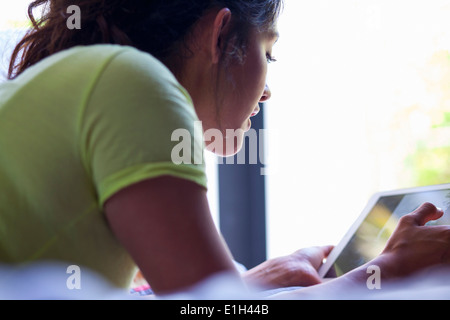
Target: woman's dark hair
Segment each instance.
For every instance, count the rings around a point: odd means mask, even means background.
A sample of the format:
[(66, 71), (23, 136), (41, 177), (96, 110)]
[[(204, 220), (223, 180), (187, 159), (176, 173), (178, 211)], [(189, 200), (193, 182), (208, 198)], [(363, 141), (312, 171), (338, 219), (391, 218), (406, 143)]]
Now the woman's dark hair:
[[(260, 31), (265, 31), (271, 28), (275, 22), (282, 5), (282, 0), (35, 0), (28, 6), (28, 14), (33, 26), (18, 44), (13, 52), (8, 71), (8, 78), (13, 79), (19, 75), (26, 69), (54, 53), (79, 45), (108, 44), (128, 45), (149, 53), (167, 64), (174, 54), (181, 52), (180, 45), (185, 45), (188, 35), (194, 25), (208, 9), (219, 8), (229, 8), (232, 13), (232, 26), (228, 37), (225, 41), (228, 47), (232, 45), (229, 55), (243, 55), (250, 30), (255, 27)], [(67, 27), (67, 21), (72, 14), (67, 12), (70, 5), (76, 5), (80, 9), (81, 29), (71, 29)], [(38, 8), (42, 8), (42, 17), (36, 21), (33, 13)]]

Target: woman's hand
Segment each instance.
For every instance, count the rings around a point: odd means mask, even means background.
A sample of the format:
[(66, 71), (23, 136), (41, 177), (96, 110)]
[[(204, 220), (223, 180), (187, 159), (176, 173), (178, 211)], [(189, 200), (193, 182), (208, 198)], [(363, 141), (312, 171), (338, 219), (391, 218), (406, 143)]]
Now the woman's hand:
[(396, 229), (390, 238), (383, 252), (377, 260), (381, 260), (385, 266), (385, 277), (399, 277), (406, 276), (429, 267), (450, 263), (450, 226), (424, 226), (427, 222), (441, 218), (444, 212), (430, 203), (426, 203), (410, 214), (404, 216), (400, 219)]
[(244, 281), (249, 284), (262, 286), (266, 288), (275, 288), (299, 286), (305, 287), (315, 285), (321, 283), (321, 279), (317, 272), (323, 261), (332, 250), (333, 246), (325, 246), (321, 247), (314, 247), (302, 249), (297, 251), (292, 254), (285, 256), (268, 260), (257, 266), (245, 272), (243, 276)]
[[(438, 219), (443, 216), (443, 211), (436, 208), (433, 204), (425, 203), (415, 211), (401, 218), (396, 229), (389, 239), (385, 248), (379, 256), (367, 263), (339, 277), (320, 285), (289, 292), (277, 294), (277, 299), (324, 299), (346, 298), (345, 293), (351, 298), (371, 298), (375, 291), (367, 289), (368, 267), (377, 265), (381, 271), (380, 277), (387, 283), (400, 278), (407, 278), (414, 273), (433, 267), (448, 266), (450, 262), (450, 226), (424, 226), (427, 222)], [(398, 298), (402, 298), (403, 294), (399, 293)]]

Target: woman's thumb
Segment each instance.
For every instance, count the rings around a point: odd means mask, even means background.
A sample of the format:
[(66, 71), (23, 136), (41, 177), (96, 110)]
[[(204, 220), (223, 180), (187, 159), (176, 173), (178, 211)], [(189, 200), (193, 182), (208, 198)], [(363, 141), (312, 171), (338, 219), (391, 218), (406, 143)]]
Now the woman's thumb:
[(410, 216), (416, 225), (421, 226), (425, 225), (427, 222), (431, 221), (436, 220), (442, 217), (444, 213), (442, 209), (438, 208), (434, 205), (430, 203), (427, 202), (423, 204), (413, 212), (408, 215), (409, 216)]

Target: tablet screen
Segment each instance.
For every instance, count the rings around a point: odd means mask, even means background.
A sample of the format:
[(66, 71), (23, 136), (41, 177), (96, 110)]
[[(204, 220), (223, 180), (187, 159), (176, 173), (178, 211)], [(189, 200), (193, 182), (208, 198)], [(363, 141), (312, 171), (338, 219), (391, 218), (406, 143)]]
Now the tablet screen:
[(430, 202), (444, 210), (444, 216), (440, 219), (436, 221), (431, 221), (426, 225), (450, 225), (450, 189), (442, 189), (440, 190), (385, 196), (380, 197), (339, 255), (328, 273), (325, 277), (339, 276), (370, 261), (382, 252), (390, 236), (393, 232), (397, 225), (400, 217), (413, 211), (426, 202)]

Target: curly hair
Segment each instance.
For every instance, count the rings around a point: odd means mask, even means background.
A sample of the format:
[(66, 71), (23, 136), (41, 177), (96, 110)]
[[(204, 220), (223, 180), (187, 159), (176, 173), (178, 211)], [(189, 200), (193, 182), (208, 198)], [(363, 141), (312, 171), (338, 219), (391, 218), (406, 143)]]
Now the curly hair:
[[(79, 45), (108, 44), (129, 45), (151, 54), (166, 64), (175, 55), (186, 51), (180, 50), (182, 45), (186, 46), (187, 37), (195, 24), (204, 14), (208, 9), (219, 8), (228, 8), (232, 13), (232, 26), (228, 37), (225, 41), (228, 56), (241, 57), (245, 54), (245, 49), (250, 28), (256, 28), (261, 32), (270, 29), (274, 24), (282, 6), (282, 0), (146, 0), (35, 0), (28, 6), (28, 14), (32, 27), (19, 42), (13, 51), (8, 70), (8, 79), (14, 79), (28, 68), (54, 53)], [(79, 7), (81, 12), (81, 29), (71, 29), (66, 27), (67, 20), (70, 16), (66, 9), (73, 4)], [(40, 19), (36, 20), (33, 11), (40, 7), (43, 13)]]

